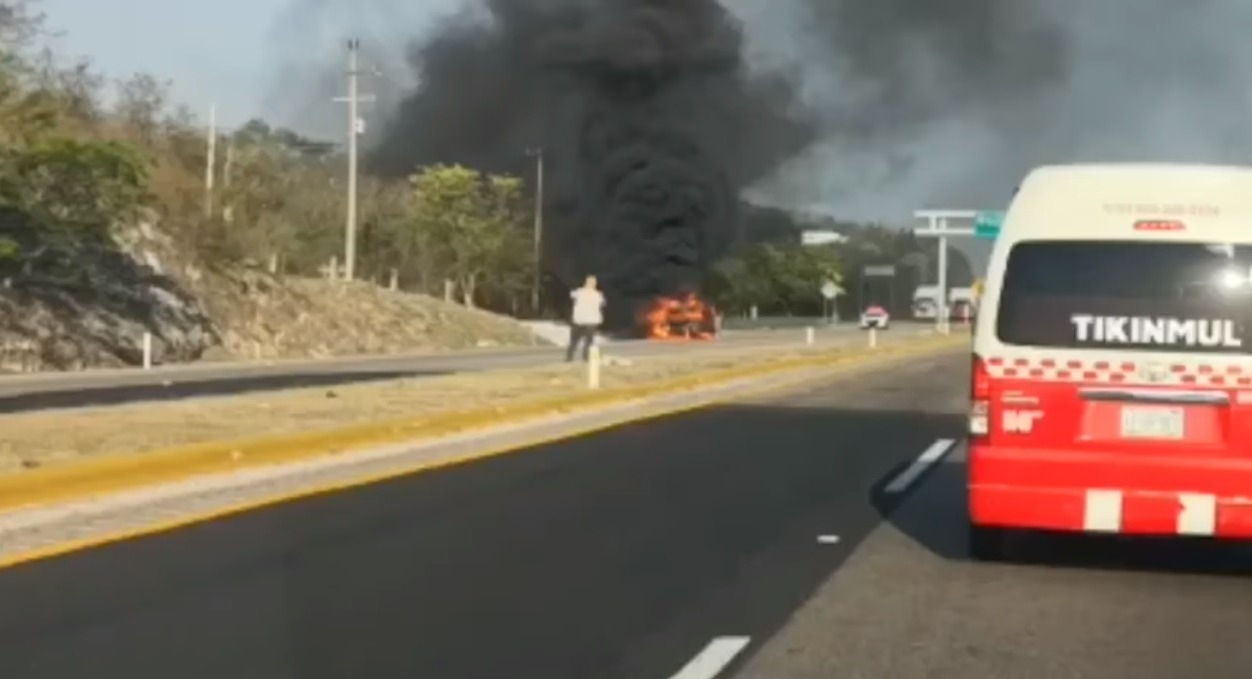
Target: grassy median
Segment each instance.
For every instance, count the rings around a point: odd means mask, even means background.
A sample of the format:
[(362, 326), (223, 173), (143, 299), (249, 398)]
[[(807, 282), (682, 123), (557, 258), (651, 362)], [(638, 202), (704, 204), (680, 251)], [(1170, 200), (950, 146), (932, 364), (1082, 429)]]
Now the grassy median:
[[(325, 388), (308, 388), (243, 395), (0, 416), (0, 473), (11, 473), (104, 454), (142, 452), (204, 442), (225, 441), (338, 428), (372, 422), (415, 417), (425, 418), (503, 407), (522, 402), (587, 393), (585, 365), (560, 364), (533, 368), (385, 381)], [(720, 350), (716, 352), (639, 359), (625, 364), (610, 363), (602, 368), (602, 386), (605, 390), (665, 383), (679, 378), (744, 366), (789, 362), (813, 354), (834, 355), (841, 349), (821, 348)], [(901, 337), (885, 344), (892, 345), (934, 341)]]

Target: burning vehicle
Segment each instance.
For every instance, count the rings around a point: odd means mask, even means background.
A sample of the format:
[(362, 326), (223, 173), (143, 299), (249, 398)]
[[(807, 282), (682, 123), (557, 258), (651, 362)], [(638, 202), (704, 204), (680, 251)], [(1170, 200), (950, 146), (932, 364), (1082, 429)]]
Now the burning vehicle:
[(694, 293), (689, 292), (676, 296), (663, 296), (655, 298), (641, 315), (641, 321), (646, 338), (656, 340), (710, 340), (716, 337), (718, 329), (716, 310)]

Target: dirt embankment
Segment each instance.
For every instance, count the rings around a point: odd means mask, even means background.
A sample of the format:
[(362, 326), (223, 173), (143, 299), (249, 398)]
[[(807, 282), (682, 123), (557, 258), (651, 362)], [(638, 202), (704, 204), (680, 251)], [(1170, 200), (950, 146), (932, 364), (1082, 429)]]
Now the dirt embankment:
[(529, 330), (510, 318), (464, 307), (427, 296), (384, 289), (372, 284), (274, 276), (262, 270), (241, 268), (212, 270), (183, 261), (167, 239), (150, 226), (142, 226), (109, 239), (55, 238), (0, 216), (0, 231), (20, 245), (20, 255), (0, 260), (0, 373), (134, 366), (142, 363), (144, 333), (152, 335), (154, 357), (158, 363), (264, 358), (315, 358), (338, 355), (408, 351), (435, 351), (468, 347), (529, 345), (535, 341)]

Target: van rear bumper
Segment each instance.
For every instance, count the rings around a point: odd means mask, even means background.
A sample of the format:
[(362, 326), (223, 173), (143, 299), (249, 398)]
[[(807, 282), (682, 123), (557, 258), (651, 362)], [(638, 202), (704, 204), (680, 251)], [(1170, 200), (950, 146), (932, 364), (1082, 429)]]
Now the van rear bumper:
[(1087, 451), (1026, 449), (970, 443), (967, 478), (970, 520), (977, 525), (1049, 530), (1166, 536), (1198, 536), (1228, 538), (1252, 538), (1252, 460), (1184, 455), (1165, 457), (1155, 452), (1141, 457)]

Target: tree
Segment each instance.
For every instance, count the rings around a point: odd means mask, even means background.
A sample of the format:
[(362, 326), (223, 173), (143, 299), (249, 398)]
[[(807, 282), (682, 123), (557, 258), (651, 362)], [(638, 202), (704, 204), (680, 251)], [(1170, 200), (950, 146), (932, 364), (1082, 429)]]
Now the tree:
[(19, 56), (30, 47), (33, 41), (43, 33), (46, 19), (45, 15), (36, 9), (37, 0), (0, 0), (0, 52), (6, 59)]
[[(219, 141), (214, 208), (211, 218), (203, 219), (203, 180), (196, 176), (192, 186), (195, 210), (185, 215), (184, 220), (200, 222), (196, 243), (201, 254), (223, 262), (246, 262), (256, 265), (276, 255), (286, 271), (311, 275), (341, 250), (343, 237), (344, 193), (333, 172), (319, 157), (308, 155), (299, 137), (254, 119)], [(180, 152), (202, 169), (208, 156), (202, 139), (190, 139)], [(366, 230), (372, 204), (362, 190), (362, 229)]]
[[(476, 305), (485, 281), (504, 282), (525, 265), (524, 227), (527, 217), (522, 192), (522, 181), (516, 177), (484, 174), (461, 165), (436, 165), (422, 169), (411, 177), (413, 189), (411, 222), (442, 267), (446, 278), (454, 281), (466, 306)], [(497, 289), (490, 292), (507, 295), (511, 291)]]
[(120, 221), (134, 218), (147, 199), (146, 172), (142, 159), (134, 149), (120, 142), (50, 138), (25, 149), (8, 149), (0, 159), (4, 169), (0, 176), (0, 202), (25, 213), (51, 229), (105, 231)]
[(358, 266), (365, 276), (373, 275), (380, 280), (388, 280), (393, 269), (402, 274), (406, 282), (415, 283), (421, 291), (434, 293), (439, 282), (434, 277), (435, 261), (421, 231), (412, 228), (411, 211), (412, 196), (410, 188), (398, 182), (383, 181), (373, 177), (361, 177), (359, 189), (359, 221)]
[(12, 64), (0, 62), (0, 148), (26, 145), (54, 130), (61, 120), (55, 95), (44, 90), (31, 88), (25, 79), (26, 75), (21, 68)]
[(127, 79), (117, 81), (117, 102), (115, 106), (116, 113), (131, 128), (141, 141), (149, 144), (154, 142), (168, 104), (170, 83), (145, 73), (137, 73)]
[(792, 314), (820, 311), (821, 304), (820, 289), (824, 282), (831, 281), (837, 284), (842, 281), (840, 259), (836, 250), (827, 246), (806, 246), (795, 244), (771, 244), (767, 243), (750, 247), (738, 254), (723, 259), (716, 263), (708, 280), (707, 289), (714, 302), (727, 311), (742, 312), (754, 307), (763, 312)]
[(106, 79), (94, 70), (90, 61), (86, 59), (79, 59), (66, 66), (62, 66), (50, 50), (45, 50), (36, 57), (29, 76), (33, 84), (33, 90), (46, 96), (57, 104), (63, 119), (87, 125), (99, 123), (105, 114), (99, 99)]

